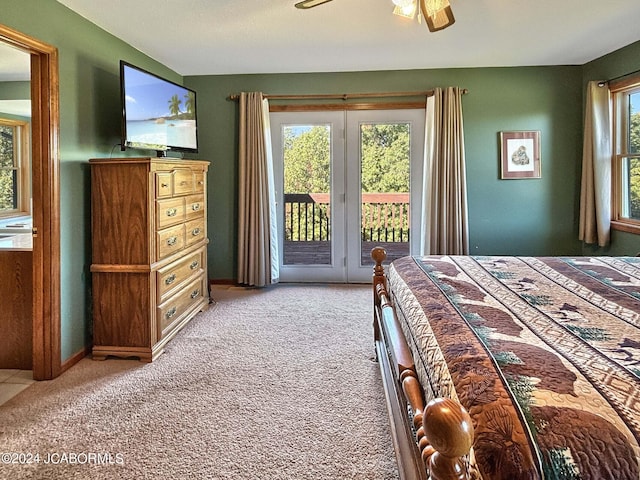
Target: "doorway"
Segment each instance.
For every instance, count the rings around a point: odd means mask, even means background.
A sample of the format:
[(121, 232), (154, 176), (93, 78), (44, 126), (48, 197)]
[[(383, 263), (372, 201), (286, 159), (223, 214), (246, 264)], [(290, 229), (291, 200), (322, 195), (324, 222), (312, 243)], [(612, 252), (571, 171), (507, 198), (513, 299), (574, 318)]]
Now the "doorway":
[(424, 144), (424, 109), (401, 109), (397, 110), (370, 110), (275, 112), (270, 113), (273, 152), (280, 251), (280, 282), (369, 282), (372, 274), (371, 247), (381, 245), (387, 249), (390, 260), (413, 253), (419, 244), (418, 229), (411, 224), (420, 220), (418, 210), (422, 181), (422, 155)]
[(58, 144), (59, 134), (59, 96), (58, 53), (56, 48), (6, 26), (0, 24), (0, 41), (28, 53), (31, 57), (31, 97), (32, 109), (31, 122), (33, 253), (33, 379), (38, 380), (51, 379), (61, 374), (60, 320), (60, 301), (59, 162)]

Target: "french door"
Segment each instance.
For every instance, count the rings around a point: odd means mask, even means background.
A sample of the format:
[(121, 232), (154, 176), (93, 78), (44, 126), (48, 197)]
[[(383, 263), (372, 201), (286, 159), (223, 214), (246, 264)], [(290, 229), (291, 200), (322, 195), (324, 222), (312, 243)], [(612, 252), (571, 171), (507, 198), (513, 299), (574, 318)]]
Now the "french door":
[(391, 258), (411, 254), (419, 243), (418, 228), (412, 228), (412, 223), (419, 222), (419, 209), (422, 180), (422, 156), (424, 141), (424, 109), (404, 109), (400, 110), (369, 110), (309, 112), (274, 112), (270, 114), (277, 204), (280, 253), (280, 282), (369, 282), (372, 274), (371, 248), (376, 245), (385, 246)]

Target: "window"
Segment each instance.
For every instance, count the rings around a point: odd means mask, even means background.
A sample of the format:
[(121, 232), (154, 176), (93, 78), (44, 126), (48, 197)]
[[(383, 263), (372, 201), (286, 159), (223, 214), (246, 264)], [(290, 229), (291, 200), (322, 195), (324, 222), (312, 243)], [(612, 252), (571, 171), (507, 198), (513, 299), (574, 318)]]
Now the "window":
[(30, 214), (30, 181), (29, 152), (28, 147), (29, 143), (28, 122), (0, 119), (0, 217), (5, 217)]
[(610, 85), (614, 103), (614, 145), (613, 182), (613, 217), (612, 228), (640, 234), (640, 75), (634, 78)]

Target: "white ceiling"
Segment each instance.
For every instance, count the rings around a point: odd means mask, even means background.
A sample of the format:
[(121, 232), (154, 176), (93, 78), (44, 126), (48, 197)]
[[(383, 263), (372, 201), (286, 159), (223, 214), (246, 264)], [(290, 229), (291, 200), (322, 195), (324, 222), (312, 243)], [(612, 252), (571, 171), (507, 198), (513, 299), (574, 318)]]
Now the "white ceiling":
[(296, 9), (292, 0), (57, 0), (79, 14), (182, 75), (379, 70), (427, 68), (582, 64), (640, 39), (640, 0), (450, 0), (457, 23), (442, 31), (430, 34), (425, 25), (392, 15), (392, 0), (336, 0), (309, 10)]
[(443, 31), (430, 34), (425, 25), (392, 15), (392, 0), (336, 0), (308, 10), (294, 9), (295, 0), (57, 0), (81, 15), (182, 75), (377, 70), (426, 68), (582, 64), (640, 39), (640, 0), (450, 0), (456, 23)]

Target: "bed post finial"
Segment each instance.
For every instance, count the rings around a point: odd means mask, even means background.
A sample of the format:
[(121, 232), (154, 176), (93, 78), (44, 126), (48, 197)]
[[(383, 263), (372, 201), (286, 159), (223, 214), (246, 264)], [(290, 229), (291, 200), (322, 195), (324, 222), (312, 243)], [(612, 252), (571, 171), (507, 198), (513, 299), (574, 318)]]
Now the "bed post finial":
[(459, 403), (447, 398), (433, 399), (427, 406), (423, 416), (423, 424), (425, 435), (435, 452), (431, 455), (428, 466), (431, 480), (463, 480), (468, 478), (466, 467), (461, 457), (468, 455), (473, 443), (473, 425), (469, 414)]
[(374, 272), (374, 276), (383, 275), (383, 269), (382, 264), (386, 258), (387, 254), (385, 249), (381, 247), (374, 247), (371, 251), (371, 256), (375, 263)]
[(384, 269), (382, 263), (386, 258), (386, 252), (384, 248), (380, 247), (374, 247), (371, 251), (371, 257), (375, 263), (373, 274), (373, 283), (374, 311), (374, 320), (373, 324), (375, 341), (380, 340), (380, 333), (377, 319), (377, 315), (380, 314), (381, 302), (379, 294), (386, 291), (386, 286)]
[[(384, 267), (382, 265), (387, 256), (386, 250), (381, 247), (374, 247), (371, 252), (371, 257), (375, 262), (374, 270), (373, 275), (373, 283), (374, 297), (376, 297), (379, 288), (383, 288), (386, 293), (386, 287)], [(374, 303), (379, 306), (379, 299)]]

